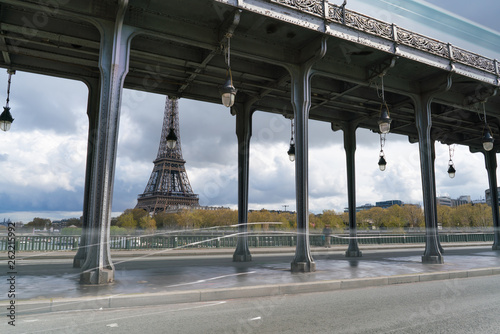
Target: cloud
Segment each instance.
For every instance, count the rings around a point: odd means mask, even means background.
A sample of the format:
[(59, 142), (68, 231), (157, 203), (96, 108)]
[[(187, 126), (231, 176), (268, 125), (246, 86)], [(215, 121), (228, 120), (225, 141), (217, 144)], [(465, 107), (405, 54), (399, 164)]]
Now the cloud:
[[(15, 131), (26, 131), (39, 130), (45, 132), (53, 130), (59, 134), (73, 134), (78, 132), (82, 124), (87, 125), (87, 121), (86, 110), (88, 89), (82, 82), (26, 73), (18, 71), (12, 77), (10, 100), (11, 113), (15, 119), (12, 130)], [(2, 82), (2, 86), (6, 86), (6, 82)]]

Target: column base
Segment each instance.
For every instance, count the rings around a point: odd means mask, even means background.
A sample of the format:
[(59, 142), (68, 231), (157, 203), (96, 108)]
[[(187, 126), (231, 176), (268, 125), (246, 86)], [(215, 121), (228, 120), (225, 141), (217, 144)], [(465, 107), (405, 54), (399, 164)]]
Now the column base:
[(429, 255), (423, 255), (422, 258), (422, 263), (431, 264), (443, 264), (444, 262), (444, 260), (442, 256), (438, 255), (433, 255), (435, 256)]
[(354, 250), (354, 251), (347, 250), (345, 253), (345, 256), (348, 257), (362, 257), (362, 252), (358, 250)]
[(80, 284), (105, 284), (112, 283), (114, 280), (114, 270), (107, 269), (104, 269), (100, 270), (100, 276), (99, 274), (99, 270), (86, 271), (81, 273), (80, 276)]
[(81, 268), (82, 266), (85, 261), (85, 259), (83, 258), (74, 258), (73, 261), (73, 268)]
[(252, 261), (252, 257), (250, 253), (246, 254), (241, 254), (243, 255), (237, 254), (233, 254), (233, 262), (250, 262)]
[(500, 245), (496, 244), (493, 244), (492, 249), (493, 250), (500, 250)]
[(312, 272), (316, 271), (316, 266), (315, 262), (292, 262), (291, 265), (291, 272)]

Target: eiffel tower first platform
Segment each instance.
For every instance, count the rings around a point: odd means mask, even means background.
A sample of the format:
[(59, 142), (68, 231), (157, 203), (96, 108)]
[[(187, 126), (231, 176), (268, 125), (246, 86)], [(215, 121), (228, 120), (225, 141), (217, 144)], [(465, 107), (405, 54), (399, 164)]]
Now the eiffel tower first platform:
[[(156, 160), (154, 160), (154, 167), (151, 175), (143, 194), (139, 195), (136, 208), (141, 208), (152, 214), (163, 211), (174, 211), (182, 208), (191, 207), (199, 207), (199, 199), (198, 195), (193, 193), (185, 168), (185, 161), (182, 156), (180, 138), (178, 108), (178, 99), (166, 96), (166, 100), (163, 123), (160, 143)], [(175, 146), (171, 144), (175, 142)]]

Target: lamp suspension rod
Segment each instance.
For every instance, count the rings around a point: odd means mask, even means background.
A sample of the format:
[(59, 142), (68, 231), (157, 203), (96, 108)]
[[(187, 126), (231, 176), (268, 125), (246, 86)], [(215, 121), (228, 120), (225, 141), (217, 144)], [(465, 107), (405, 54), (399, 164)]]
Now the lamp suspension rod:
[(8, 78), (7, 95), (6, 104), (6, 108), (9, 108), (10, 94), (11, 81), (12, 71), (9, 70), (8, 73), (9, 74)]
[(384, 76), (381, 76), (381, 86), (382, 100), (385, 104), (385, 98), (384, 83)]

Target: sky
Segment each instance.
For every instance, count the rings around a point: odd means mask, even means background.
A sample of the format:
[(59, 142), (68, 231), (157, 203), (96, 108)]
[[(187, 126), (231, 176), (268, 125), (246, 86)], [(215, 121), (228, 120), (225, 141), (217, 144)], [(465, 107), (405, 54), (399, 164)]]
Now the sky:
[[(83, 83), (18, 71), (12, 78), (10, 105), (14, 120), (10, 132), (0, 132), (0, 219), (28, 222), (35, 217), (49, 218), (53, 220), (80, 216), (82, 212), (88, 125), (86, 114), (87, 88)], [(237, 208), (237, 147), (235, 131), (235, 118), (228, 109), (220, 105), (181, 99), (179, 103), (181, 142), (189, 180), (195, 193), (199, 194), (201, 205)], [(138, 194), (143, 192), (152, 170), (159, 144), (165, 100), (165, 96), (124, 89), (122, 104), (112, 210), (115, 216), (124, 210), (135, 206)], [(357, 205), (388, 200), (401, 200), (407, 203), (422, 203), (422, 197), (418, 144), (410, 144), (406, 137), (388, 133), (384, 150), (388, 164), (385, 172), (378, 171), (379, 135), (360, 128), (357, 132), (356, 169)], [(257, 111), (254, 115), (250, 157), (249, 208), (277, 210), (295, 210), (294, 164), (289, 161), (287, 154), (290, 137), (290, 121), (281, 116)], [(347, 184), (342, 132), (332, 132), (328, 123), (310, 121), (309, 138), (309, 209), (316, 214), (328, 209), (340, 212), (347, 206)], [(438, 195), (448, 195), (454, 198), (469, 194), (473, 200), (483, 198), (488, 182), (482, 154), (470, 154), (467, 147), (455, 146), (453, 159), (457, 173), (454, 179), (449, 178), (447, 172), (449, 156), (448, 146), (436, 143), (436, 181)], [(500, 22), (496, 16), (500, 11), (500, 3), (495, 0), (466, 1), (448, 0), (433, 0), (428, 2), (496, 31), (500, 31)], [(404, 11), (394, 12), (368, 5), (368, 0), (349, 0), (346, 7), (411, 29), (413, 23), (407, 20)], [(2, 71), (0, 75), (0, 100), (6, 96), (7, 73)], [(434, 33), (416, 30), (421, 33), (447, 41)], [(381, 3), (399, 4), (398, 0), (380, 0)]]

